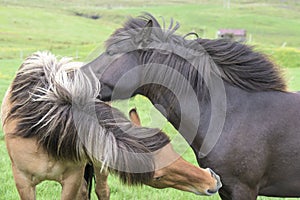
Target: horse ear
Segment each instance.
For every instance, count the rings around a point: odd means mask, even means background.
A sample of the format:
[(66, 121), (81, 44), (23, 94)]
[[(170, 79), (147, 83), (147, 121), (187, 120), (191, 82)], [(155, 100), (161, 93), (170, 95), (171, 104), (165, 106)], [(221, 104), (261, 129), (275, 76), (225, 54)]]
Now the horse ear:
[(138, 44), (142, 44), (140, 45), (145, 46), (149, 44), (150, 42), (150, 38), (153, 26), (153, 21), (151, 20), (149, 20), (142, 30), (136, 35), (135, 42)]
[(139, 116), (137, 112), (136, 108), (134, 108), (130, 110), (129, 113), (130, 120), (137, 126), (141, 126), (141, 124)]

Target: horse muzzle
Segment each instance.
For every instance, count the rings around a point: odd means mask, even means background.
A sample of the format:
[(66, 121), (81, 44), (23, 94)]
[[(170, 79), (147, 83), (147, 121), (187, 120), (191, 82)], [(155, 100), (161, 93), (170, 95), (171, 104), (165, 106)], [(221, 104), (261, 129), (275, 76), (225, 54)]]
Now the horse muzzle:
[(208, 171), (209, 171), (212, 177), (215, 178), (216, 182), (216, 184), (215, 188), (209, 189), (205, 192), (207, 196), (208, 194), (209, 196), (217, 193), (220, 188), (222, 187), (222, 183), (219, 175), (217, 175), (214, 171), (209, 168), (205, 169)]

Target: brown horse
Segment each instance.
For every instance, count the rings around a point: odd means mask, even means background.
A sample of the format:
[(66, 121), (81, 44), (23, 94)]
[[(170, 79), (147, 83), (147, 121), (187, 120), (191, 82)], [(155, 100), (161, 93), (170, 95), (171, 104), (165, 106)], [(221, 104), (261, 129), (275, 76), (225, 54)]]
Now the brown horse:
[(11, 160), (13, 173), (20, 198), (24, 200), (35, 199), (35, 186), (45, 180), (53, 180), (59, 182), (62, 187), (61, 199), (88, 199), (87, 184), (84, 179), (84, 170), (87, 163), (93, 163), (96, 179), (96, 192), (99, 199), (109, 199), (109, 191), (106, 180), (109, 172), (117, 174), (124, 183), (131, 185), (145, 184), (158, 188), (170, 187), (199, 194), (210, 195), (216, 193), (221, 185), (219, 178), (212, 170), (196, 167), (183, 160), (180, 156), (173, 151), (168, 137), (159, 130), (141, 127), (135, 125), (124, 117), (122, 113), (97, 99), (100, 87), (99, 82), (91, 72), (87, 75), (77, 69), (78, 65), (70, 63), (66, 58), (58, 60), (52, 54), (45, 52), (38, 52), (27, 58), (18, 71), (3, 100), (1, 116), (7, 149)]
[(222, 199), (231, 200), (255, 200), (258, 195), (284, 197), (300, 197), (300, 122), (300, 95), (286, 91), (286, 83), (283, 78), (278, 67), (262, 54), (243, 44), (225, 40), (214, 40), (198, 38), (193, 39), (178, 35), (176, 31), (179, 27), (179, 23), (174, 24), (172, 20), (168, 28), (159, 24), (156, 18), (148, 13), (140, 17), (131, 18), (120, 28), (115, 31), (106, 43), (106, 51), (94, 60), (82, 67), (82, 71), (86, 67), (93, 69), (101, 83), (102, 87), (100, 94), (101, 100), (125, 99), (138, 94), (146, 96), (182, 135), (193, 149), (200, 166), (204, 167), (208, 166), (221, 175), (223, 186), (219, 192)]

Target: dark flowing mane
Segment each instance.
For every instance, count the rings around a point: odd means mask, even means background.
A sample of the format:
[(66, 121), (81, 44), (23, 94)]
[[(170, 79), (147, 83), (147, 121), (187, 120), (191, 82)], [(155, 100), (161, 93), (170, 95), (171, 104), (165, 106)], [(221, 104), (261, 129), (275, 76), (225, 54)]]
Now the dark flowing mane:
[(66, 66), (71, 67), (70, 59), (57, 60), (52, 54), (44, 52), (38, 52), (27, 58), (18, 71), (10, 89), (10, 95), (9, 100), (12, 107), (4, 121), (5, 124), (8, 120), (16, 120), (17, 124), (16, 128), (12, 134), (24, 138), (33, 138), (37, 139), (38, 144), (44, 148), (51, 156), (59, 160), (64, 160), (78, 162), (90, 160), (94, 163), (100, 162), (104, 167), (118, 174), (123, 181), (128, 184), (139, 184), (147, 182), (153, 178), (155, 168), (152, 152), (160, 149), (170, 142), (168, 137), (158, 129), (147, 128), (143, 127), (137, 127), (130, 121), (118, 110), (97, 99), (100, 87), (99, 81), (93, 76), (88, 76), (79, 70), (75, 69), (67, 70)]
[[(123, 27), (119, 29), (106, 41), (107, 51), (112, 54), (117, 53), (122, 53), (135, 50), (142, 50), (141, 57), (143, 64), (156, 63), (170, 66), (185, 75), (194, 84), (194, 87), (198, 88), (203, 86), (203, 79), (199, 78), (199, 74), (208, 80), (214, 73), (228, 83), (248, 91), (267, 91), (271, 90), (286, 91), (287, 85), (283, 77), (281, 70), (263, 54), (254, 51), (253, 48), (243, 44), (222, 39), (218, 39), (212, 40), (199, 38), (192, 40), (187, 40), (185, 36), (181, 36), (174, 34), (179, 27), (179, 23), (174, 24), (172, 19), (168, 28), (165, 27), (165, 22), (163, 22), (163, 27), (161, 27), (157, 20), (150, 14), (146, 13), (145, 15), (135, 18), (131, 18), (125, 23)], [(152, 24), (152, 30), (147, 39), (148, 42), (142, 42), (141, 35), (143, 30), (150, 20)]]

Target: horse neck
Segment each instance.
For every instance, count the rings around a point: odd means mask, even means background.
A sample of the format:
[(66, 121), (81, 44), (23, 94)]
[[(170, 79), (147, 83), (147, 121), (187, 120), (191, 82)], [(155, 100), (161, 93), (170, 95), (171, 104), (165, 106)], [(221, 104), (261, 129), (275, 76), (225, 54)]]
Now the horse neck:
[[(235, 102), (244, 91), (238, 87), (234, 87), (222, 80), (219, 74), (211, 73), (203, 76), (189, 76), (193, 73), (197, 73), (197, 71), (181, 70), (184, 67), (193, 67), (189, 65), (184, 65), (184, 61), (181, 67), (175, 65), (171, 60), (167, 69), (160, 65), (150, 65), (145, 71), (146, 76), (142, 80), (148, 85), (143, 88), (141, 94), (148, 97), (153, 104), (181, 134), (190, 145), (191, 145), (195, 152), (199, 152), (201, 147), (206, 145), (210, 142), (217, 142), (212, 140), (208, 141), (206, 135), (219, 138), (223, 125), (225, 122), (225, 117), (227, 114), (227, 105), (232, 105), (230, 101)], [(152, 62), (155, 63), (163, 63), (166, 58), (163, 56)], [(144, 65), (152, 61), (148, 61), (151, 54), (143, 60)], [(202, 150), (207, 152), (207, 148)], [(173, 72), (177, 70), (177, 74)], [(165, 74), (164, 78), (161, 74)], [(159, 83), (156, 85), (151, 83)], [(208, 146), (213, 146), (209, 144)]]
[[(220, 99), (220, 103), (223, 103), (223, 106), (213, 106), (213, 104), (210, 100), (199, 97), (197, 103), (189, 101), (189, 98), (186, 98), (187, 102), (183, 105), (177, 101), (178, 100), (173, 101), (169, 91), (165, 88), (160, 88), (160, 90), (143, 90), (142, 95), (147, 96), (152, 103), (168, 120), (180, 133), (190, 145), (197, 154), (199, 153), (206, 135), (208, 132), (209, 127), (214, 119), (214, 115), (211, 120), (212, 114), (212, 108), (215, 109), (214, 113), (224, 113), (223, 117), (229, 117), (231, 111), (241, 104), (241, 99), (248, 98), (245, 96), (250, 94), (249, 93), (237, 87), (232, 86), (224, 82), (225, 94), (225, 100), (223, 94), (216, 94), (217, 99), (219, 95), (221, 97), (224, 99)], [(200, 109), (200, 113), (195, 112), (195, 108), (198, 106)], [(216, 128), (218, 128), (218, 119), (215, 120)], [(198, 96), (201, 96), (201, 92), (199, 92)], [(222, 131), (221, 129), (216, 131)]]
[(194, 112), (196, 106), (198, 108), (198, 102), (193, 101), (187, 97), (182, 101), (180, 101), (176, 98), (174, 98), (174, 95), (169, 89), (160, 87), (159, 89), (155, 87), (149, 87), (145, 88), (139, 93), (149, 98), (152, 103), (177, 130), (182, 134), (185, 139), (190, 145), (193, 143), (193, 139), (195, 138), (198, 131), (198, 122), (200, 118), (200, 112)]
[(165, 88), (156, 89), (156, 87), (152, 87), (148, 85), (138, 92), (140, 94), (147, 97), (152, 103), (171, 124), (177, 129), (179, 128), (181, 117), (181, 112), (179, 108), (179, 103), (177, 99), (174, 100), (173, 96), (174, 94), (167, 89)]

